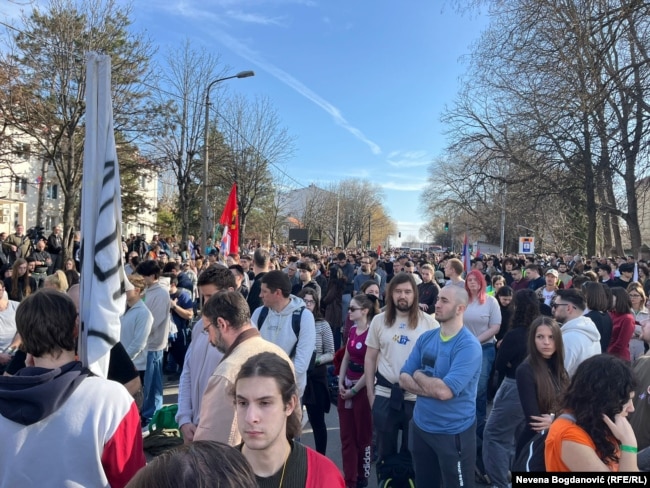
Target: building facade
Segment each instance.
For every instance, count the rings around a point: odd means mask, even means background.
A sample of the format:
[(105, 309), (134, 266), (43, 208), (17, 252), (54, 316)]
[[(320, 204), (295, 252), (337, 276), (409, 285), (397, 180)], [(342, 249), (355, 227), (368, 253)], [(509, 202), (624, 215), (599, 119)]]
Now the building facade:
[[(56, 225), (62, 225), (64, 201), (57, 175), (51, 162), (42, 155), (35, 140), (24, 134), (7, 128), (2, 143), (2, 162), (0, 166), (0, 232), (12, 233), (17, 224), (21, 224), (27, 229), (37, 226), (37, 217), (39, 201), (42, 209), (41, 222), (44, 235), (49, 235)], [(122, 223), (122, 234), (139, 233), (154, 234), (157, 216), (153, 205), (154, 210), (146, 208), (134, 218)], [(150, 175), (141, 176), (139, 180), (139, 192), (146, 201), (157, 202), (158, 194), (157, 172), (152, 171)]]

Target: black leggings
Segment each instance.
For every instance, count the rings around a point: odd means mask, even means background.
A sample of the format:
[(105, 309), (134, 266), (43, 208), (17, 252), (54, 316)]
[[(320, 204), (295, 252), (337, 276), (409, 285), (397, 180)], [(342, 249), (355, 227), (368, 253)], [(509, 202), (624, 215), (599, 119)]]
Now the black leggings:
[(321, 405), (311, 405), (307, 404), (306, 408), (309, 421), (312, 427), (315, 443), (316, 451), (323, 455), (326, 455), (327, 439), (327, 429), (325, 421), (325, 411)]

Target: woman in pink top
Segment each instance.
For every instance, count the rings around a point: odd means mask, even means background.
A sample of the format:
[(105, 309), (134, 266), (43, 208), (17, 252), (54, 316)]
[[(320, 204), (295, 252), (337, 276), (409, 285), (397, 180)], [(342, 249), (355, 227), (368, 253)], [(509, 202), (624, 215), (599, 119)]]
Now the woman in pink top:
[(338, 410), (340, 425), (340, 433), (342, 449), (342, 459), (345, 482), (347, 487), (366, 486), (371, 471), (372, 418), (370, 405), (365, 391), (364, 362), (366, 350), (365, 342), (369, 326), (375, 314), (379, 312), (377, 296), (360, 294), (352, 298), (348, 311), (349, 318), (354, 324), (350, 329), (340, 369)]
[(621, 287), (613, 287), (611, 290), (613, 297), (613, 304), (610, 312), (610, 316), (612, 320), (612, 333), (610, 342), (606, 352), (627, 361), (631, 361), (630, 349), (629, 345), (635, 329), (635, 319), (631, 309), (631, 300), (626, 290)]

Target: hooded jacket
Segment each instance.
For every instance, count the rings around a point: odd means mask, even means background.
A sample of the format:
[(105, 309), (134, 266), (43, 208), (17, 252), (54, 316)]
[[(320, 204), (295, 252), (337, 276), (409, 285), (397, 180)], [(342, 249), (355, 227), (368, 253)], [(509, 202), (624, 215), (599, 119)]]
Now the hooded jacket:
[[(290, 356), (294, 346), (297, 342), (296, 351), (293, 360), (300, 397), (303, 395), (307, 379), (307, 371), (312, 355), (315, 351), (316, 341), (315, 321), (312, 313), (306, 308), (302, 311), (299, 337), (294, 333), (292, 325), (292, 316), (294, 311), (305, 306), (304, 300), (291, 294), (289, 302), (279, 313), (270, 308), (260, 330), (262, 338), (277, 345)], [(251, 318), (253, 325), (259, 329), (258, 320), (263, 307), (258, 307), (254, 312)]]
[(585, 316), (580, 316), (564, 323), (561, 328), (564, 346), (565, 358), (564, 363), (569, 376), (573, 376), (579, 364), (586, 359), (590, 357), (601, 353), (600, 334), (592, 320)]
[(167, 346), (171, 322), (169, 287), (169, 280), (165, 278), (161, 278), (158, 282), (148, 287), (145, 292), (143, 301), (153, 316), (153, 322), (147, 342), (146, 348), (147, 352), (164, 350)]
[(92, 375), (76, 361), (54, 369), (31, 367), (23, 368), (14, 376), (0, 376), (0, 431), (2, 435), (0, 446), (0, 486), (82, 486), (123, 487), (145, 463), (137, 406), (125, 388), (118, 383)]

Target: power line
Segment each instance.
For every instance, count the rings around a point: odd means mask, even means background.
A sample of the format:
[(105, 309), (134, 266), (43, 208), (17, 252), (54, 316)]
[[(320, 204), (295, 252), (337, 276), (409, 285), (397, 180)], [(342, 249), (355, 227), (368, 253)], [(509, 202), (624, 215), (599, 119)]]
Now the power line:
[[(230, 128), (248, 144), (248, 146), (254, 150), (257, 157), (264, 157), (260, 150), (243, 135), (226, 117), (213, 107), (210, 106), (211, 111), (224, 122)], [(142, 85), (159, 92), (180, 100), (198, 105), (203, 105), (203, 101), (198, 101), (194, 99), (188, 99), (177, 94), (156, 86), (151, 85), (145, 82), (141, 82)], [(267, 163), (274, 167), (279, 172), (290, 180), (294, 182), (298, 185), (298, 189), (306, 188), (309, 186), (300, 182), (280, 168), (274, 163), (268, 160)]]

